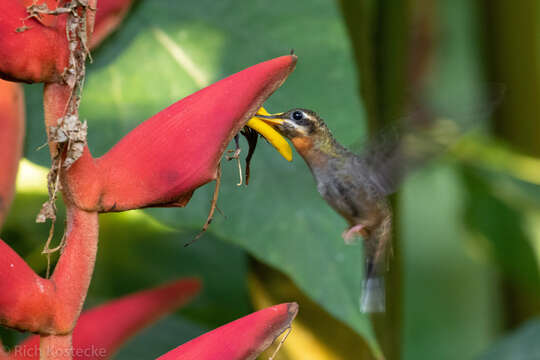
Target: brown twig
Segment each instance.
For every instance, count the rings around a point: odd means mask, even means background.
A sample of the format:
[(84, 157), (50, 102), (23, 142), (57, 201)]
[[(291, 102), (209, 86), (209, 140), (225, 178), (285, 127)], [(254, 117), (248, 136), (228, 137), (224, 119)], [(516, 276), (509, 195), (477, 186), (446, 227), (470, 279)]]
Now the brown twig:
[(85, 76), (85, 66), (86, 58), (89, 53), (87, 46), (87, 11), (89, 7), (87, 2), (82, 0), (73, 0), (62, 7), (50, 10), (46, 4), (32, 5), (27, 8), (28, 18), (39, 17), (43, 14), (52, 15), (58, 15), (67, 14), (66, 33), (69, 49), (69, 58), (68, 65), (63, 74), (65, 85), (71, 89), (63, 114), (54, 125), (48, 124), (47, 130), (49, 142), (51, 149), (52, 162), (48, 177), (48, 186), (49, 198), (43, 205), (36, 218), (36, 222), (42, 223), (51, 218), (51, 226), (47, 240), (42, 253), (47, 255), (47, 279), (50, 273), (50, 255), (62, 248), (65, 237), (64, 235), (58, 247), (51, 249), (50, 245), (54, 232), (56, 217), (56, 205), (57, 193), (61, 188), (60, 181), (62, 169), (67, 169), (82, 155), (85, 144), (86, 146), (87, 124), (79, 120), (78, 113)]
[(189, 242), (184, 245), (184, 248), (192, 244), (202, 236), (207, 230), (213, 219), (214, 213), (217, 207), (217, 202), (219, 195), (219, 191), (221, 180), (221, 163), (219, 163), (217, 169), (216, 182), (213, 197), (209, 214), (205, 223), (203, 227), (197, 236)]

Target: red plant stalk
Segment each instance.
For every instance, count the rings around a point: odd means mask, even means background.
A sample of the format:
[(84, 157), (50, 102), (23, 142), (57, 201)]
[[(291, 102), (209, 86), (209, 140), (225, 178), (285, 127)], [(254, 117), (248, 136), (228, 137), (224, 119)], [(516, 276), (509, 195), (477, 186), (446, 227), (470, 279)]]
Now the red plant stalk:
[[(73, 332), (73, 359), (105, 359), (111, 357), (116, 350), (129, 338), (145, 327), (191, 300), (199, 291), (201, 286), (199, 280), (192, 278), (179, 280), (148, 290), (129, 295), (117, 300), (112, 301), (82, 313)], [(16, 347), (9, 358), (13, 360), (32, 360), (38, 358), (39, 336), (32, 336)]]
[(180, 346), (158, 358), (158, 360), (241, 360), (254, 359), (263, 351), (282, 333), (289, 328), (298, 311), (298, 305), (294, 303), (286, 303), (267, 308), (256, 312), (202, 335)]
[(43, 360), (53, 360), (73, 360), (72, 351), (73, 347), (72, 342), (72, 334), (66, 335), (40, 335), (39, 358)]
[(24, 121), (25, 117), (24, 98), (22, 86), (18, 84), (0, 80), (0, 162), (1, 166), (0, 173), (0, 229), (9, 210), (10, 205), (13, 198), (15, 187), (15, 182), (19, 161), (22, 155), (23, 142), (24, 138)]

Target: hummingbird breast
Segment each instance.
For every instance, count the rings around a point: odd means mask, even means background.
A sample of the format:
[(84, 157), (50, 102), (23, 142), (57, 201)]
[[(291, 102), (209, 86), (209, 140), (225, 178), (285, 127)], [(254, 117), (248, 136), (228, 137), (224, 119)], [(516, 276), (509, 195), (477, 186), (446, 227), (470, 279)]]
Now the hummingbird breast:
[(348, 221), (351, 225), (356, 224), (361, 222), (365, 224), (376, 222), (376, 219), (371, 220), (377, 208), (377, 199), (373, 195), (361, 169), (357, 169), (354, 164), (346, 159), (332, 159), (326, 162), (324, 168), (316, 168), (312, 169), (317, 185), (318, 190), (321, 195), (331, 207)]

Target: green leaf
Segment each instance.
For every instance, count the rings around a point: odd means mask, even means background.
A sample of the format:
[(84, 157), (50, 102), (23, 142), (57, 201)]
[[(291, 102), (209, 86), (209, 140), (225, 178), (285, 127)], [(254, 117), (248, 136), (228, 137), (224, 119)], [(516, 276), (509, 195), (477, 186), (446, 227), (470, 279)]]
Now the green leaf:
[[(203, 284), (201, 293), (198, 298), (182, 309), (181, 313), (193, 320), (211, 327), (215, 327), (234, 320), (251, 311), (245, 281), (247, 266), (246, 254), (236, 247), (231, 246), (210, 235), (198, 246), (183, 247), (193, 238), (192, 234), (165, 229), (154, 219), (139, 210), (124, 213), (106, 214), (100, 216), (100, 254), (97, 259), (93, 285), (88, 294), (103, 301), (127, 293), (151, 287), (161, 283), (181, 277), (195, 276), (201, 278)], [(97, 302), (94, 298), (88, 305)]]
[[(287, 1), (279, 0), (270, 3), (263, 1), (216, 1), (180, 2), (170, 0), (140, 2), (120, 30), (94, 54), (95, 62), (88, 67), (88, 74), (81, 107), (81, 117), (89, 121), (89, 145), (94, 155), (100, 156), (137, 124), (174, 102), (205, 85), (256, 63), (285, 54), (294, 49), (299, 58), (297, 68), (286, 83), (266, 104), (268, 110), (275, 112), (298, 106), (312, 108), (322, 113), (340, 141), (349, 144), (364, 134), (363, 110), (356, 95), (356, 78), (349, 42), (335, 3), (322, 0)], [(208, 245), (212, 236), (239, 245), (261, 260), (278, 268), (287, 274), (310, 296), (332, 314), (348, 324), (365, 337), (376, 353), (378, 349), (368, 318), (359, 312), (358, 300), (362, 276), (362, 246), (345, 246), (340, 235), (347, 224), (330, 210), (319, 196), (307, 167), (297, 155), (292, 165), (284, 160), (270, 147), (261, 142), (253, 159), (251, 183), (248, 189), (236, 187), (237, 177), (235, 163), (225, 163), (222, 189), (218, 205), (228, 218), (217, 215), (207, 235), (184, 251), (190, 253)], [(214, 186), (210, 185), (197, 191), (186, 209), (154, 209), (147, 212), (168, 225), (195, 234), (206, 218)], [(45, 140), (40, 111), (40, 88), (34, 87), (29, 98), (28, 112), (30, 117), (27, 156), (43, 165), (48, 163), (46, 150), (37, 153), (33, 150)], [(149, 257), (160, 239), (147, 239)], [(123, 251), (129, 254), (136, 245), (126, 240)], [(162, 263), (156, 259), (154, 269), (162, 267)], [(116, 250), (117, 257), (123, 256), (120, 250)], [(170, 249), (179, 254), (181, 249)]]
[(162, 320), (144, 330), (131, 339), (124, 345), (120, 349), (117, 354), (113, 358), (119, 360), (144, 359), (155, 359), (173, 349), (212, 329), (202, 327), (180, 316), (173, 316)]
[[(502, 184), (510, 181), (503, 174), (483, 171), (468, 166), (465, 171), (469, 194), (465, 216), (467, 225), (484, 239), (488, 241), (495, 258), (502, 271), (516, 283), (540, 295), (540, 274), (533, 244), (527, 227), (525, 207), (517, 207), (504, 199), (504, 188)], [(538, 189), (531, 191), (526, 193), (531, 200), (534, 193), (538, 193)], [(514, 194), (513, 199), (518, 199)]]
[(523, 325), (515, 331), (500, 340), (481, 356), (477, 360), (534, 360), (540, 358), (540, 342), (538, 341), (540, 334), (540, 319), (534, 319)]

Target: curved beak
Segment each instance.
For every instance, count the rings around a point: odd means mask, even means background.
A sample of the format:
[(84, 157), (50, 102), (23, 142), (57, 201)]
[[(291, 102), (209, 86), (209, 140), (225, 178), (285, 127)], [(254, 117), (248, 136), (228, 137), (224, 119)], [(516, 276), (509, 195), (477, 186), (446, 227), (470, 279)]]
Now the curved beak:
[(282, 125), (285, 121), (283, 117), (284, 113), (280, 113), (272, 114), (268, 113), (263, 107), (261, 107), (255, 116), (256, 117), (272, 125)]
[(255, 115), (248, 121), (246, 125), (261, 134), (269, 143), (273, 145), (276, 149), (286, 160), (291, 161), (292, 159), (292, 150), (289, 144), (279, 132), (275, 130), (274, 126), (283, 124), (284, 120), (278, 117), (284, 113), (274, 114), (269, 114), (262, 106)]

